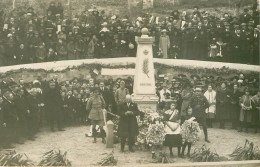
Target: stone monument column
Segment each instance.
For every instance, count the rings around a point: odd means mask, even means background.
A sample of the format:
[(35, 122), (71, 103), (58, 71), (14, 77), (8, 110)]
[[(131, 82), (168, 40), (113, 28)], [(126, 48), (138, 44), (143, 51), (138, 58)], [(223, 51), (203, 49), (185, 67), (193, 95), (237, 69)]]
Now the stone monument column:
[(148, 34), (148, 30), (147, 28), (143, 28), (141, 32), (142, 32), (142, 36), (140, 37), (135, 37), (135, 39), (138, 45), (137, 50), (134, 81), (133, 96), (133, 101), (138, 104), (139, 109), (142, 111), (151, 110), (155, 111), (157, 110), (158, 100), (159, 99), (157, 95), (156, 94), (155, 79), (154, 75), (155, 73), (153, 61), (153, 54), (152, 45), (154, 41), (154, 37), (149, 37)]

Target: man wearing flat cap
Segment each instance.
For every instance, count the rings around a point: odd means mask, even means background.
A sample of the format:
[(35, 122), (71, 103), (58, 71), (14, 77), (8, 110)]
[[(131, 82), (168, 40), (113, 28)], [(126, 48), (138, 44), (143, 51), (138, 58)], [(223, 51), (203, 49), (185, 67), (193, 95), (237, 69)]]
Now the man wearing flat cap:
[(205, 109), (209, 107), (209, 104), (206, 98), (202, 93), (202, 89), (198, 87), (195, 90), (195, 94), (192, 96), (190, 104), (193, 111), (192, 113), (194, 117), (195, 117), (197, 122), (202, 125), (205, 139), (206, 142), (210, 143), (210, 141), (208, 139), (208, 135), (206, 121), (206, 114)]

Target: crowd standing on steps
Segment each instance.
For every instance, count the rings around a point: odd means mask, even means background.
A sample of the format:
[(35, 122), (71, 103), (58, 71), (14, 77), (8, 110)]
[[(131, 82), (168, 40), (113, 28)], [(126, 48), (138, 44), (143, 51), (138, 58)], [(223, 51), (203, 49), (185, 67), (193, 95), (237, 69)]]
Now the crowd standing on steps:
[(256, 5), (250, 8), (245, 8), (243, 13), (237, 16), (233, 16), (229, 13), (223, 13), (223, 17), (217, 17), (206, 11), (201, 10), (195, 6), (192, 12), (174, 10), (169, 16), (159, 17), (146, 13), (141, 15), (134, 20), (130, 20), (129, 16), (115, 15), (104, 11), (100, 11), (95, 8), (86, 10), (79, 15), (69, 17), (65, 11), (62, 3), (54, 1), (50, 3), (45, 15), (40, 15), (35, 11), (33, 7), (23, 8), (16, 8), (8, 13), (0, 12), (0, 66), (67, 60), (99, 58), (135, 57), (137, 48), (135, 36), (141, 36), (141, 29), (145, 27), (149, 29), (149, 36), (155, 37), (155, 41), (153, 45), (153, 55), (158, 58), (200, 60), (227, 62), (259, 65), (259, 35), (260, 29), (259, 20), (259, 16)]

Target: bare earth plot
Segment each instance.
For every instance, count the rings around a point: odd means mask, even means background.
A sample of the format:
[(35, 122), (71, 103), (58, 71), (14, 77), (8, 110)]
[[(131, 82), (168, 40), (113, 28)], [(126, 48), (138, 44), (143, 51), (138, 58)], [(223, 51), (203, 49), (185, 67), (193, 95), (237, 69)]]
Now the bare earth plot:
[[(77, 166), (96, 165), (99, 160), (104, 157), (103, 153), (108, 153), (112, 151), (112, 149), (107, 149), (104, 144), (102, 144), (100, 138), (96, 144), (92, 144), (92, 138), (88, 137), (85, 137), (85, 133), (89, 131), (89, 127), (84, 126), (79, 127), (74, 127), (66, 128), (66, 131), (58, 132), (51, 132), (48, 130), (44, 130), (38, 134), (35, 141), (27, 141), (23, 144), (19, 145), (15, 145), (15, 150), (19, 153), (26, 153), (30, 159), (37, 163), (40, 161), (42, 154), (50, 150), (55, 149), (59, 149), (64, 152), (64, 151), (68, 151), (68, 159), (72, 161), (72, 166)], [(209, 135), (211, 142), (207, 146), (213, 149), (215, 148), (217, 152), (221, 155), (227, 156), (229, 154), (233, 151), (237, 145), (243, 145), (246, 139), (247, 139), (253, 142), (260, 147), (260, 133), (256, 134), (248, 133), (239, 133), (235, 130), (219, 129), (213, 128), (215, 129), (209, 129)], [(115, 157), (118, 161), (118, 165), (122, 166), (123, 165), (146, 164), (150, 162), (152, 157), (150, 152), (141, 151), (137, 151), (133, 153), (128, 152), (122, 153), (119, 152), (120, 148), (120, 144), (116, 144), (114, 149)], [(176, 157), (177, 153), (177, 149), (174, 149), (174, 158), (171, 159), (175, 162), (187, 162), (190, 160)], [(195, 145), (192, 149), (202, 146), (205, 143), (203, 139), (203, 134), (201, 134), (201, 139)], [(167, 148), (163, 149), (168, 153), (169, 152)], [(126, 150), (128, 149), (126, 146)]]

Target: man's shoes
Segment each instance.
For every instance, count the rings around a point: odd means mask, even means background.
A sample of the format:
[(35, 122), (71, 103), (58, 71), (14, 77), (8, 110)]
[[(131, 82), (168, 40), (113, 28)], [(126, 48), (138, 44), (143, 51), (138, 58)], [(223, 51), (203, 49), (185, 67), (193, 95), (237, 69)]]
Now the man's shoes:
[(55, 132), (54, 128), (51, 128), (51, 131), (54, 132)]
[(208, 143), (209, 143), (211, 142), (207, 139), (204, 140)]
[(124, 151), (124, 149), (121, 149), (120, 152), (123, 153)]
[(57, 130), (62, 131), (66, 131), (64, 129), (60, 128)]

